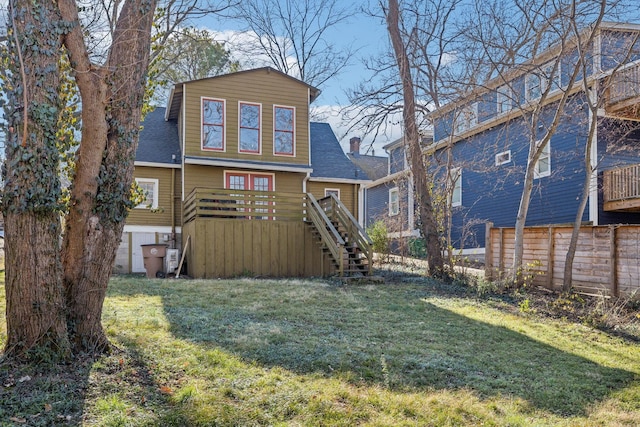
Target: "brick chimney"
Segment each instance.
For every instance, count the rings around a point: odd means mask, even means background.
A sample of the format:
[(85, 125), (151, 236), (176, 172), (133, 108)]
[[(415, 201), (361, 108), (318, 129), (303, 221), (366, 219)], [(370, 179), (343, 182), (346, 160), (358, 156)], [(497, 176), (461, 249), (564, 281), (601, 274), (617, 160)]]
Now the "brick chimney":
[(357, 137), (352, 137), (350, 140), (350, 150), (349, 150), (351, 154), (359, 154), (360, 150), (361, 138)]

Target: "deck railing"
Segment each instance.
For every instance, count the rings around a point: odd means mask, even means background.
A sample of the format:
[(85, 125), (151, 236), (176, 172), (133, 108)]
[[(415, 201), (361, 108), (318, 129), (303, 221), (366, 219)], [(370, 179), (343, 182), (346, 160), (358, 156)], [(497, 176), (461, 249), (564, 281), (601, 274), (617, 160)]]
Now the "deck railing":
[(299, 221), (304, 219), (306, 211), (306, 195), (302, 193), (293, 193), (266, 191), (254, 191), (204, 188), (196, 188), (185, 198), (183, 211), (184, 223), (188, 222), (198, 218), (221, 218), (259, 220)]
[(309, 203), (308, 218), (320, 235), (321, 240), (333, 258), (337, 265), (339, 275), (343, 277), (344, 271), (344, 258), (345, 250), (344, 248), (345, 242), (335, 227), (330, 219), (326, 214), (313, 195), (308, 194)]
[(638, 64), (618, 71), (610, 77), (609, 90), (607, 101), (608, 105), (612, 105), (635, 97), (640, 97), (640, 64)]
[(605, 203), (640, 198), (640, 164), (636, 164), (605, 171), (603, 173), (603, 194)]
[(371, 267), (373, 264), (373, 259), (372, 242), (364, 229), (359, 224), (348, 209), (344, 206), (334, 194), (330, 195), (319, 200), (318, 202), (320, 206), (329, 218), (339, 224), (339, 227), (346, 231), (349, 241), (357, 246), (361, 250), (362, 254), (368, 261), (369, 275), (371, 272)]

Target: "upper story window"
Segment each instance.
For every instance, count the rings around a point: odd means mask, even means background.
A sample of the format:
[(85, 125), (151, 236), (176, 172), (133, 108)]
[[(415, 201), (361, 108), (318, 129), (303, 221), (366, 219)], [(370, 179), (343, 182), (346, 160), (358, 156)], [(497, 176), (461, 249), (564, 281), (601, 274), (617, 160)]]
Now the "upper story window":
[(538, 69), (526, 75), (525, 80), (525, 95), (527, 101), (534, 101), (540, 98), (545, 91), (551, 86), (551, 90), (554, 90), (560, 87), (559, 81), (560, 71), (560, 67), (554, 72), (554, 63), (549, 63), (542, 66)]
[(454, 168), (449, 171), (449, 178), (451, 187), (451, 207), (462, 206), (462, 172), (461, 168)]
[(252, 103), (239, 102), (239, 142), (238, 148), (239, 152), (250, 153), (261, 153), (261, 105)]
[(286, 155), (293, 156), (295, 153), (295, 109), (292, 107), (274, 106), (274, 155)]
[(225, 101), (220, 99), (202, 98), (202, 124), (201, 149), (208, 150), (225, 151)]
[[(534, 173), (534, 178), (540, 178), (545, 177), (550, 175), (551, 171), (550, 145), (550, 144), (548, 141), (543, 149), (541, 154), (535, 166)], [(540, 142), (539, 140), (536, 144), (537, 147), (539, 147)]]
[(399, 214), (399, 188), (395, 187), (389, 190), (389, 201), (388, 205), (389, 209), (389, 214), (390, 216), (394, 216)]
[(135, 178), (135, 182), (142, 191), (144, 195), (145, 199), (134, 208), (138, 209), (157, 209), (158, 205), (158, 191), (159, 183), (158, 179), (140, 178)]
[(496, 92), (497, 100), (497, 115), (504, 114), (510, 111), (514, 108), (513, 101), (513, 92), (509, 86), (503, 85), (497, 89), (497, 94)]
[(468, 130), (477, 125), (478, 121), (478, 103), (474, 103), (467, 106), (462, 109), (459, 114), (455, 121), (455, 134), (459, 134), (463, 133)]

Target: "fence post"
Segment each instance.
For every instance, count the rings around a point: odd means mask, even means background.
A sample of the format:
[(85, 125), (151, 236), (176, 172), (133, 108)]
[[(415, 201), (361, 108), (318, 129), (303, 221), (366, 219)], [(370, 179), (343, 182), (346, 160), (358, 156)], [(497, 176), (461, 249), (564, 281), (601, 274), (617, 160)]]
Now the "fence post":
[(553, 288), (553, 281), (554, 259), (554, 247), (555, 247), (554, 243), (553, 226), (549, 226), (548, 231), (547, 266), (547, 287), (552, 290)]
[(487, 222), (485, 230), (485, 277), (489, 280), (493, 280), (493, 269), (492, 260), (493, 262), (492, 256), (493, 252), (492, 247), (491, 231), (493, 226), (493, 222)]
[(616, 241), (617, 227), (614, 225), (609, 225), (610, 249), (610, 287), (614, 296), (619, 298), (619, 292), (617, 276), (617, 264)]
[(504, 245), (504, 228), (500, 227), (502, 228), (499, 228), (499, 262), (498, 269), (499, 275), (501, 278), (504, 274), (504, 268), (505, 270), (504, 263), (505, 250)]

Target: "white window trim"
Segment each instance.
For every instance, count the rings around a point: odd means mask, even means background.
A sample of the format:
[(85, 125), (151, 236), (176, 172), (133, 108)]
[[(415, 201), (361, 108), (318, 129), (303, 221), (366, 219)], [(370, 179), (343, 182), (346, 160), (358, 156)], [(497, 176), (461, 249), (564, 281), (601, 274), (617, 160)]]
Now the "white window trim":
[[(297, 115), (296, 107), (284, 105), (274, 104), (273, 107), (273, 155), (276, 156), (291, 157), (296, 157), (296, 139), (297, 135), (296, 122), (296, 113)], [(276, 147), (275, 143), (276, 139), (275, 135), (276, 131), (276, 108), (290, 109), (293, 110), (293, 131), (292, 152), (291, 154), (285, 153), (280, 153), (276, 151)]]
[(459, 135), (464, 133), (477, 126), (478, 122), (478, 102), (475, 102), (462, 108), (455, 121), (454, 134)]
[[(552, 89), (548, 92), (551, 93), (561, 88), (561, 64), (558, 64), (557, 69), (552, 79), (547, 77), (553, 70), (555, 64), (553, 61), (545, 64), (536, 69), (536, 70), (525, 75), (525, 98), (527, 102), (533, 102), (540, 99), (549, 86), (550, 84)], [(539, 79), (539, 89), (540, 95), (534, 98), (530, 96), (530, 78), (534, 77)]]
[[(510, 163), (511, 161), (511, 150), (506, 150), (495, 155), (495, 166), (499, 166)], [(500, 161), (501, 157), (504, 157), (504, 159)]]
[[(227, 119), (226, 116), (227, 108), (225, 99), (216, 98), (210, 97), (201, 97), (200, 113), (201, 119), (201, 131), (200, 142), (202, 151), (207, 151), (226, 152)], [(222, 140), (222, 149), (205, 147), (204, 144), (204, 101), (209, 101), (222, 102), (223, 107)]]
[[(551, 153), (550, 146), (552, 142), (548, 141), (536, 163), (534, 167), (534, 179), (546, 177), (550, 175), (552, 166), (551, 161)], [(548, 170), (544, 172), (540, 173), (539, 170), (539, 161), (545, 157), (548, 161)], [(536, 141), (536, 145), (537, 147), (541, 141)]]
[[(458, 167), (456, 168), (452, 168), (449, 172), (449, 180), (452, 177), (457, 175), (456, 180), (452, 182), (453, 186), (451, 188), (451, 207), (457, 207), (462, 205), (462, 169)], [(453, 200), (453, 196), (456, 188), (460, 188), (460, 200), (456, 201)]]
[(135, 206), (135, 209), (158, 209), (158, 202), (159, 180), (151, 178), (135, 178), (136, 185), (140, 185), (140, 183), (151, 183), (153, 186), (154, 196), (151, 202), (151, 206), (145, 201)]
[[(498, 87), (496, 91), (496, 107), (498, 116), (500, 116), (508, 113), (514, 109), (514, 100), (513, 91), (509, 85), (503, 85)], [(507, 108), (501, 110), (501, 106), (507, 106)]]
[[(389, 200), (388, 204), (389, 212), (389, 216), (395, 216), (399, 215), (400, 211), (400, 196), (399, 189), (398, 187), (394, 187), (389, 190)], [(392, 194), (396, 194), (396, 201), (394, 204), (392, 201)]]
[[(238, 154), (257, 155), (262, 155), (262, 148), (263, 142), (262, 133), (263, 129), (262, 110), (262, 104), (257, 102), (243, 101), (239, 100), (238, 103)], [(240, 134), (241, 136), (241, 107), (243, 104), (246, 105), (256, 106), (259, 108), (258, 127), (258, 151), (242, 150), (241, 147)]]
[(337, 193), (337, 197), (339, 200), (341, 195), (340, 193), (340, 189), (336, 188), (325, 188), (324, 193), (325, 197), (329, 196), (329, 193), (334, 192), (332, 193)]

